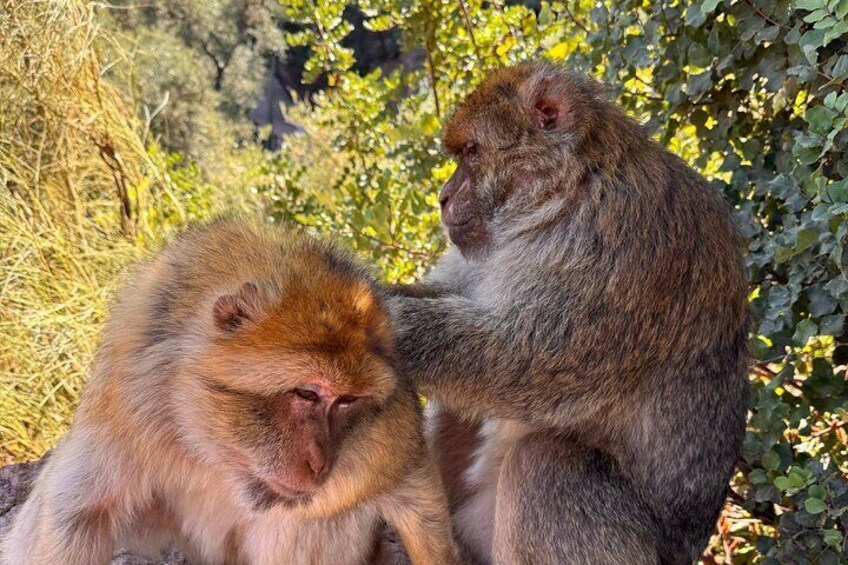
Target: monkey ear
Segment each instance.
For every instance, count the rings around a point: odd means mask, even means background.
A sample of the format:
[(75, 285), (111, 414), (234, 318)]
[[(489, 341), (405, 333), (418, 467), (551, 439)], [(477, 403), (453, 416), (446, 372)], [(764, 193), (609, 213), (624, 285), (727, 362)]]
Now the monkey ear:
[(546, 130), (553, 130), (567, 125), (569, 117), (569, 107), (566, 101), (547, 95), (541, 95), (535, 101), (533, 107), (533, 117), (534, 123), (539, 129)]
[(213, 307), (213, 318), (217, 328), (228, 333), (232, 333), (242, 327), (246, 323), (258, 321), (260, 309), (259, 294), (257, 286), (253, 283), (248, 282), (243, 284), (234, 294), (225, 294), (218, 297)]

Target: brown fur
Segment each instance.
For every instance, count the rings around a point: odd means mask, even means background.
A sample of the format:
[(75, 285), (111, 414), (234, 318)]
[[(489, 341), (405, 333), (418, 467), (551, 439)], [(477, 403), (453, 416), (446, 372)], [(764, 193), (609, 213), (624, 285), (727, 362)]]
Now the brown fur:
[[(452, 494), (466, 499), (453, 501), (459, 533), (478, 559), (506, 563), (686, 563), (696, 558), (707, 541), (724, 498), (728, 479), (740, 450), (746, 410), (746, 288), (738, 238), (727, 205), (694, 171), (653, 141), (615, 105), (603, 99), (596, 83), (545, 63), (530, 63), (499, 71), (468, 97), (445, 126), (444, 144), (459, 166), (441, 194), (442, 217), (454, 244), (419, 291), (401, 290), (392, 303), (398, 332), (397, 349), (407, 371), (439, 405), (433, 446)], [(475, 450), (470, 465), (454, 454), (457, 444)], [(466, 438), (482, 422), (475, 440), (444, 441), (445, 435)]]
[(394, 370), (392, 332), (376, 282), (354, 259), (331, 244), (289, 231), (236, 220), (222, 220), (188, 231), (138, 271), (115, 305), (72, 429), (55, 450), (0, 550), (3, 565), (104, 564), (119, 547), (155, 553), (173, 543), (188, 553), (191, 564), (360, 563), (371, 556), (383, 519), (397, 529), (414, 563), (435, 565), (456, 560), (445, 496), (421, 433), (421, 412), (417, 394)]

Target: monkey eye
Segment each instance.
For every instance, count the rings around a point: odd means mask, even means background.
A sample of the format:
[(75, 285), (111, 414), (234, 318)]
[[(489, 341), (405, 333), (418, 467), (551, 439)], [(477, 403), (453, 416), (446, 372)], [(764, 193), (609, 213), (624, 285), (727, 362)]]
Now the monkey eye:
[(337, 399), (336, 404), (340, 407), (344, 408), (350, 406), (359, 400), (359, 397), (351, 396), (341, 396)]
[(470, 157), (475, 155), (478, 151), (478, 146), (476, 142), (470, 141), (463, 146), (461, 153), (462, 157)]
[(306, 389), (299, 388), (293, 390), (293, 393), (300, 398), (307, 401), (312, 402), (318, 402), (320, 399), (319, 395), (313, 391)]

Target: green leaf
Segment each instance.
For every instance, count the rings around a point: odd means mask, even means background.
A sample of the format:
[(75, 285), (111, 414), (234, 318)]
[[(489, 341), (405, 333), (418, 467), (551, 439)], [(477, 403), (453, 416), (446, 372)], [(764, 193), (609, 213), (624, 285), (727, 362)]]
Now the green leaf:
[(812, 64), (816, 64), (818, 59), (818, 49), (823, 46), (824, 40), (824, 30), (809, 30), (802, 35), (798, 43), (808, 61)]
[(774, 481), (774, 486), (783, 491), (791, 490), (792, 486), (791, 482), (788, 477), (782, 476), (778, 476)]
[(841, 55), (832, 69), (831, 73), (834, 78), (848, 78), (848, 55)]
[(549, 25), (553, 19), (549, 2), (544, 1), (541, 3), (541, 7), (537, 17), (537, 21), (540, 26), (544, 27)]
[(696, 98), (707, 91), (712, 85), (711, 71), (708, 70), (698, 74), (690, 76), (687, 83), (687, 92), (691, 98)]
[(701, 26), (706, 20), (706, 14), (702, 10), (700, 5), (695, 4), (691, 4), (687, 9), (685, 13), (685, 23), (689, 26), (696, 28)]
[(780, 463), (780, 457), (777, 452), (773, 451), (769, 451), (763, 455), (761, 459), (764, 468), (770, 471), (774, 471), (779, 467)]
[(805, 475), (802, 470), (801, 470), (796, 467), (791, 469), (788, 475), (789, 482), (792, 488), (800, 489), (802, 487), (806, 484), (806, 479)]
[(836, 548), (840, 548), (844, 540), (843, 534), (838, 530), (834, 529), (830, 529), (824, 531), (822, 535), (823, 539), (828, 546)]
[(754, 39), (758, 43), (775, 40), (778, 36), (780, 31), (780, 26), (769, 26), (760, 31), (756, 34)]
[(809, 14), (803, 18), (805, 22), (810, 23), (814, 23), (819, 21), (823, 19), (828, 16), (828, 11), (825, 9), (818, 9)]
[(693, 42), (688, 49), (688, 58), (690, 63), (700, 67), (705, 67), (709, 64), (713, 57), (708, 48), (697, 42)]
[(815, 336), (818, 332), (818, 328), (815, 323), (808, 319), (805, 319), (798, 323), (798, 324), (792, 338), (794, 343), (799, 346), (805, 346), (811, 337)]
[(843, 180), (843, 181), (836, 182), (829, 185), (826, 190), (828, 197), (832, 203), (848, 203), (848, 181)]
[(821, 485), (815, 484), (809, 487), (807, 491), (809, 496), (812, 497), (822, 499), (826, 498), (827, 494), (825, 489)]
[(826, 96), (823, 101), (824, 105), (830, 108), (834, 108), (837, 100), (837, 92), (833, 91)]
[(818, 230), (811, 228), (808, 228), (797, 231), (796, 238), (795, 251), (798, 253), (802, 252), (812, 246), (817, 241), (818, 235)]
[(811, 514), (818, 514), (822, 513), (826, 509), (826, 505), (824, 501), (818, 498), (809, 497), (805, 501), (804, 506), (806, 511)]
[(820, 29), (826, 32), (823, 38), (823, 45), (829, 43), (827, 30), (836, 24), (836, 19), (828, 15), (827, 17), (815, 23), (813, 27), (815, 29)]
[(816, 106), (808, 109), (805, 113), (805, 120), (809, 123), (812, 130), (818, 133), (827, 133), (833, 125), (833, 120), (837, 113), (832, 109), (824, 106)]

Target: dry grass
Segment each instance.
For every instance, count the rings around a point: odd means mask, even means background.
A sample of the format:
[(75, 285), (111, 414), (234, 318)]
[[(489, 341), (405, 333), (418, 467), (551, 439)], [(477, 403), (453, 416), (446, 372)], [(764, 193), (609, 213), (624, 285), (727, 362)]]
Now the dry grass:
[(0, 463), (36, 457), (53, 445), (70, 421), (97, 338), (112, 287), (123, 265), (137, 255), (145, 239), (142, 197), (152, 198), (157, 172), (148, 159), (140, 133), (143, 129), (119, 96), (101, 77), (104, 70), (96, 46), (107, 39), (97, 27), (93, 4), (79, 0), (0, 0), (0, 250)]
[[(69, 425), (112, 293), (126, 265), (189, 221), (206, 218), (227, 209), (256, 210), (260, 201), (245, 181), (263, 157), (258, 150), (235, 150), (232, 141), (221, 135), (213, 149), (218, 162), (215, 175), (200, 174), (197, 168), (165, 154), (147, 138), (148, 126), (140, 121), (138, 103), (107, 80), (111, 74), (132, 73), (134, 61), (122, 48), (126, 40), (100, 28), (96, 11), (106, 6), (84, 0), (0, 0), (0, 263), (0, 464), (38, 457), (58, 440)], [(107, 65), (101, 52), (108, 52), (111, 62)]]

